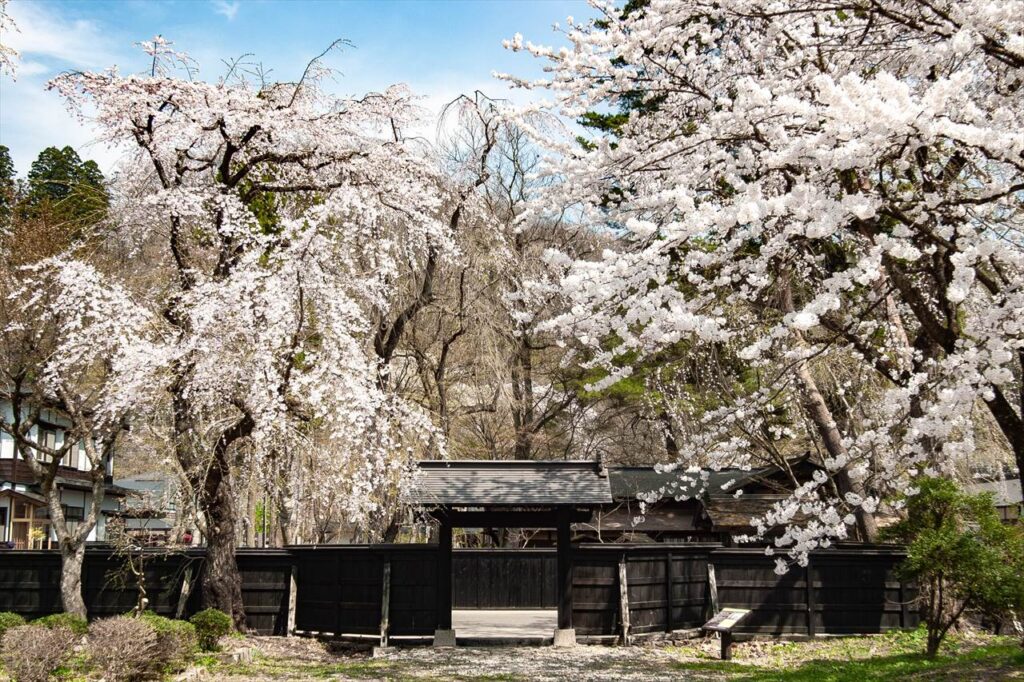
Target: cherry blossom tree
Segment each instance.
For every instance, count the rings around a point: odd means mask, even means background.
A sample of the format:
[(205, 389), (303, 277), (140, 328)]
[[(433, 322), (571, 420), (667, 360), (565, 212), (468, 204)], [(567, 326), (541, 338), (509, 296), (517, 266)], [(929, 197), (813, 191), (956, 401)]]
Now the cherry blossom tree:
[[(123, 242), (149, 245), (143, 252), (170, 275), (147, 288), (170, 336), (153, 379), (165, 389), (170, 406), (174, 455), (197, 496), (208, 548), (203, 587), (205, 603), (232, 614), (237, 627), (244, 627), (239, 577), (234, 559), (237, 516), (232, 484), (232, 469), (267, 467), (284, 453), (307, 447), (314, 430), (331, 434), (333, 448), (324, 450), (317, 485), (347, 487), (345, 506), (354, 520), (379, 510), (375, 488), (408, 479), (412, 448), (430, 437), (429, 419), (387, 389), (386, 368), (374, 351), (381, 311), (391, 310), (393, 282), (405, 263), (431, 253), (442, 259), (451, 244), (449, 223), (440, 218), (442, 205), (451, 200), (424, 146), (401, 135), (420, 115), (408, 90), (401, 85), (357, 99), (334, 99), (320, 85), (326, 72), (317, 58), (296, 83), (268, 82), (239, 63), (213, 83), (194, 79), (194, 64), (160, 37), (141, 45), (153, 61), (146, 75), (121, 75), (116, 71), (65, 74), (50, 83), (80, 116), (87, 109), (107, 142), (136, 149), (127, 176), (151, 186), (146, 199), (123, 206), (114, 233)], [(188, 67), (188, 78), (177, 76), (179, 66)]]
[[(0, 418), (0, 430), (12, 437), (16, 454), (26, 463), (46, 499), (50, 523), (58, 541), (61, 558), (60, 594), (64, 610), (85, 617), (86, 609), (82, 594), (82, 569), (86, 539), (96, 526), (105, 494), (105, 479), (112, 450), (131, 418), (151, 405), (156, 397), (149, 381), (154, 361), (159, 365), (159, 339), (154, 338), (154, 316), (126, 291), (87, 263), (60, 255), (13, 272), (5, 267), (0, 284), (0, 395), (11, 407), (10, 414)], [(57, 478), (60, 466), (71, 461), (86, 463), (91, 497), (84, 519), (71, 523), (65, 517)], [(62, 442), (45, 442), (38, 434), (42, 420), (64, 424)]]
[[(506, 44), (547, 61), (548, 78), (534, 81), (505, 78), (553, 97), (552, 110), (577, 119), (591, 112), (620, 112), (612, 134), (578, 140), (536, 131), (552, 150), (551, 169), (566, 179), (547, 194), (550, 207), (578, 201), (592, 224), (613, 231), (620, 245), (596, 260), (580, 261), (551, 254), (571, 310), (550, 323), (589, 346), (592, 364), (606, 368), (606, 385), (632, 372), (624, 357), (646, 355), (682, 340), (704, 349), (718, 345), (762, 371), (765, 379), (737, 399), (704, 414), (700, 436), (679, 447), (683, 468), (699, 456), (721, 465), (745, 465), (752, 444), (731, 425), (760, 419), (783, 397), (807, 419), (825, 471), (758, 522), (760, 533), (785, 528), (774, 543), (802, 560), (806, 551), (856, 532), (872, 540), (878, 506), (909, 490), (920, 473), (942, 472), (971, 456), (978, 419), (993, 418), (1018, 465), (1024, 471), (1024, 434), (1020, 396), (1024, 346), (1022, 216), (1024, 205), (1024, 4), (1015, 1), (903, 2), (864, 0), (845, 2), (728, 0), (715, 2), (650, 0), (620, 8), (595, 0), (601, 19), (583, 26), (570, 20), (565, 32), (570, 48), (554, 49), (526, 42), (518, 35)], [(822, 381), (830, 364), (853, 360), (871, 369), (874, 383), (853, 399)]]

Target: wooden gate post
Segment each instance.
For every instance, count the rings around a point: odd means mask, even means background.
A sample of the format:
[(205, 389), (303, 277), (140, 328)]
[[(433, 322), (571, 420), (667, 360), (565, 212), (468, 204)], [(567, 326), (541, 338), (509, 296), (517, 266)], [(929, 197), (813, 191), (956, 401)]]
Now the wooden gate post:
[(445, 517), (440, 523), (438, 535), (438, 549), (436, 569), (437, 573), (436, 629), (433, 642), (433, 646), (442, 647), (455, 646), (456, 642), (455, 634), (452, 628), (452, 549), (453, 545), (451, 520)]
[(815, 622), (816, 612), (816, 605), (811, 558), (808, 555), (808, 560), (805, 569), (806, 597), (808, 625), (807, 624), (808, 636), (812, 638), (816, 637), (816, 626)]
[(573, 580), (571, 534), (569, 510), (559, 509), (557, 520), (557, 539), (558, 617), (557, 628), (554, 634), (554, 646), (574, 646), (576, 642), (572, 619), (573, 601)]
[(710, 613), (708, 617), (714, 616), (719, 611), (718, 594), (714, 563), (713, 564), (710, 557), (707, 565), (708, 583), (708, 594), (709, 602), (708, 604)]
[(380, 629), (380, 646), (384, 647), (388, 647), (391, 578), (391, 565), (390, 561), (385, 561), (383, 569), (382, 594)]
[(627, 565), (626, 555), (624, 552), (620, 557), (618, 567), (621, 634), (622, 643), (627, 646), (630, 644), (630, 616), (628, 590)]

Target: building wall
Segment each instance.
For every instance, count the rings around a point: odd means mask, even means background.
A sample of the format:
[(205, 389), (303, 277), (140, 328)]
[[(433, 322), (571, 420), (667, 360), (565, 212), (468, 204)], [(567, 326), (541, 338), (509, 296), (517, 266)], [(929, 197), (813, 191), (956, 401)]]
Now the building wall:
[[(84, 445), (79, 442), (76, 453), (74, 447), (62, 465), (81, 471), (86, 472), (90, 470), (88, 459), (85, 454)], [(12, 459), (17, 456), (13, 437), (0, 431), (0, 459)], [(68, 420), (58, 413), (50, 410), (44, 410), (41, 415), (41, 420), (59, 427), (69, 425)], [(8, 424), (13, 423), (13, 409), (9, 401), (0, 400), (0, 417)], [(56, 447), (62, 447), (64, 443), (64, 430), (59, 428), (56, 431)], [(38, 439), (40, 431), (39, 427), (34, 427), (30, 432), (31, 439)], [(107, 466), (107, 474), (112, 475), (112, 461)]]
[[(91, 506), (93, 497), (91, 492), (65, 489), (60, 491), (61, 504), (70, 507), (81, 509), (83, 517), (87, 515)], [(5, 542), (11, 539), (11, 526), (13, 519), (13, 506), (10, 498), (0, 498), (0, 518), (3, 522), (0, 526), (0, 542)], [(95, 525), (86, 539), (89, 542), (102, 541), (106, 539), (106, 528), (107, 516), (101, 513), (98, 517)], [(106, 496), (101, 504), (101, 511), (115, 511), (119, 509), (119, 499)], [(12, 488), (19, 491), (26, 491), (27, 487), (23, 485), (12, 486), (7, 483), (1, 488)], [(53, 542), (57, 541), (56, 533), (50, 526), (49, 539)]]
[[(82, 443), (79, 443), (68, 455), (62, 463), (62, 468), (67, 475), (74, 476), (74, 471), (89, 472), (91, 468)], [(92, 501), (92, 492), (83, 490), (64, 489), (60, 491), (61, 504), (70, 507), (80, 508), (86, 514)], [(59, 413), (46, 409), (40, 416), (42, 421), (54, 426), (54, 441), (56, 449), (64, 446), (64, 430), (60, 427), (69, 425), (68, 420)], [(11, 538), (13, 506), (9, 498), (0, 498), (0, 542), (5, 542)], [(28, 472), (27, 465), (22, 465), (25, 469), (19, 470), (15, 480), (0, 480), (0, 490), (11, 489), (20, 492), (35, 492), (36, 485), (25, 482), (22, 475)], [(13, 460), (18, 458), (13, 437), (0, 431), (0, 460)], [(105, 539), (106, 523), (106, 516), (101, 514), (87, 541), (101, 541)], [(9, 401), (0, 400), (0, 419), (9, 424), (13, 422), (13, 409)], [(119, 509), (119, 499), (107, 497), (102, 504), (103, 511), (113, 511)], [(39, 439), (41, 429), (37, 426), (30, 431), (30, 438)], [(107, 461), (106, 475), (112, 476), (112, 461)], [(55, 542), (56, 536), (51, 527), (49, 538)]]

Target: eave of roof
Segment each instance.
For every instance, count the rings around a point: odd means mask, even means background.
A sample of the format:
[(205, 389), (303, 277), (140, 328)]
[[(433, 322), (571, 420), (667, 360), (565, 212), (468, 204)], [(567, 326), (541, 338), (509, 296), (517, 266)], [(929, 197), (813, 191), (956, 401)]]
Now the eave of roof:
[[(54, 479), (55, 484), (62, 488), (76, 490), (80, 490), (88, 492), (92, 490), (92, 483), (88, 481), (59, 476)], [(135, 492), (112, 483), (104, 483), (104, 491), (106, 495), (122, 497), (130, 495)]]
[(42, 496), (38, 494), (25, 491), (19, 491), (8, 488), (0, 489), (0, 496), (9, 496), (13, 498), (20, 498), (37, 505), (46, 505), (47, 503), (46, 499)]
[(1018, 505), (1024, 500), (1024, 495), (1022, 495), (1022, 485), (1020, 479), (1008, 479), (1003, 481), (992, 481), (969, 484), (964, 488), (972, 494), (989, 493), (993, 494), (993, 504), (998, 507)]

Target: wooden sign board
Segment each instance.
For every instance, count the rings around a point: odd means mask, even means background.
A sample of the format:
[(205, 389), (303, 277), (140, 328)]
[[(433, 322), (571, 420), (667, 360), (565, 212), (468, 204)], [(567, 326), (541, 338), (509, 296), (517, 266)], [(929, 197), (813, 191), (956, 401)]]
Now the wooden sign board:
[(747, 609), (731, 608), (725, 608), (720, 611), (709, 621), (703, 627), (702, 629), (719, 632), (731, 632), (734, 627), (748, 615), (751, 611)]

